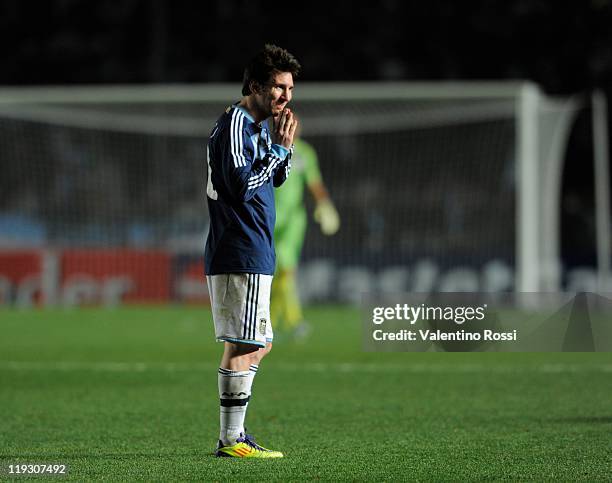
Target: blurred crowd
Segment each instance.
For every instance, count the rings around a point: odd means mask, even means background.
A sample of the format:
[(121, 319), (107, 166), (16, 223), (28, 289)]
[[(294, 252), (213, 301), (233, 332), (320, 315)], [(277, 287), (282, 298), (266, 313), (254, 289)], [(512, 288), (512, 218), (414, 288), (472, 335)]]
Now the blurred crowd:
[(316, 1), (273, 4), (259, 0), (213, 0), (204, 2), (159, 0), (88, 1), (84, 0), (51, 0), (44, 2), (5, 0), (0, 5), (0, 30), (3, 67), (0, 71), (0, 84), (133, 83), (152, 82), (223, 82), (240, 80), (246, 56), (265, 42), (278, 43), (295, 53), (304, 65), (303, 79), (317, 81), (345, 80), (484, 79), (530, 79), (539, 83), (548, 93), (567, 94), (611, 84), (612, 75), (612, 2), (608, 0), (562, 1), (544, 0), (473, 0), (458, 2), (451, 0), (414, 1), (388, 0), (364, 3), (346, 1), (324, 2)]

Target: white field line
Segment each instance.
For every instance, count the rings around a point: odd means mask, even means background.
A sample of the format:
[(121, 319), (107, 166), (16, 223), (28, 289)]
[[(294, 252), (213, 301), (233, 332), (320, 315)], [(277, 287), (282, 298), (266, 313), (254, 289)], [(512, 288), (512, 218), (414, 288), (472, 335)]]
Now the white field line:
[[(329, 372), (336, 373), (432, 373), (555, 373), (612, 373), (612, 363), (596, 363), (582, 364), (560, 363), (503, 365), (479, 364), (439, 364), (434, 363), (428, 364), (407, 362), (403, 364), (367, 363), (315, 363), (293, 364), (275, 364), (269, 366), (271, 371), (321, 373)], [(60, 361), (38, 362), (30, 361), (0, 361), (0, 370), (7, 371), (55, 371), (59, 372), (82, 371), (105, 372), (144, 372), (148, 371), (169, 372), (184, 372), (213, 371), (217, 369), (218, 365), (213, 363), (170, 363), (128, 362), (82, 362)]]

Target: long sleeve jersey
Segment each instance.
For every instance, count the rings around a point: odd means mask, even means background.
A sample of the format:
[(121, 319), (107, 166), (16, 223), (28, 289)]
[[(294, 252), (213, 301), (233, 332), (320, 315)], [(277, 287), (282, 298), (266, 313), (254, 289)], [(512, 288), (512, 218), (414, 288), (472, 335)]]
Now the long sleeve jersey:
[(267, 123), (256, 124), (247, 111), (234, 104), (219, 118), (209, 138), (207, 153), (208, 169), (207, 198), (210, 217), (210, 227), (205, 249), (205, 267), (207, 275), (230, 273), (255, 273), (273, 275), (275, 267), (275, 257), (273, 235), (276, 215), (273, 188), (281, 185), (289, 176), (291, 152), (282, 146), (272, 143)]

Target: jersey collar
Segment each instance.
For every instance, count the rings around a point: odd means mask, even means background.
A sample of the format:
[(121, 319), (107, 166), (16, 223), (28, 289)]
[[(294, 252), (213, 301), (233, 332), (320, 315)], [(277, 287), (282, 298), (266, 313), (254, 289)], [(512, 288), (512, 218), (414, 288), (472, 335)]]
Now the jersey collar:
[(245, 108), (239, 105), (239, 103), (234, 103), (233, 107), (241, 111), (250, 122), (254, 124), (259, 129), (269, 130), (269, 124), (268, 122), (269, 118), (265, 119), (258, 124)]
[(237, 103), (233, 105), (236, 109), (240, 110), (251, 123), (255, 123), (254, 118), (250, 115), (248, 111)]

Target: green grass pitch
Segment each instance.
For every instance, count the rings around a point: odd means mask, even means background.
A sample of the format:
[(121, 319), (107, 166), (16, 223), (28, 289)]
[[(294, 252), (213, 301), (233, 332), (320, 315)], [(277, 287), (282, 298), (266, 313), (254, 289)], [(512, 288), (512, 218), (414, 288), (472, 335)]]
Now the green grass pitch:
[(1, 310), (0, 320), (0, 479), (7, 479), (8, 464), (60, 462), (69, 466), (68, 478), (81, 481), (104, 480), (426, 480), (609, 480), (612, 476), (612, 354), (387, 353), (366, 353), (361, 351), (360, 316), (354, 308), (318, 307), (306, 311), (314, 329), (308, 343), (278, 342), (256, 377), (246, 424), (263, 445), (286, 452), (281, 460), (215, 459), (212, 454), (218, 431), (217, 367), (222, 346), (214, 342), (210, 311), (195, 307), (134, 307), (113, 309), (49, 310)]

